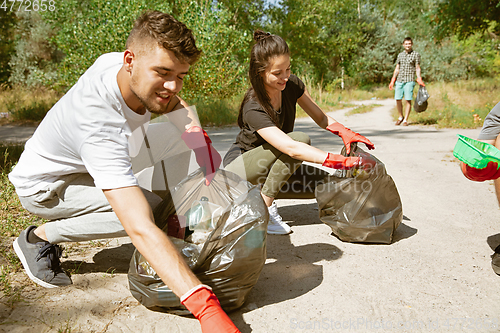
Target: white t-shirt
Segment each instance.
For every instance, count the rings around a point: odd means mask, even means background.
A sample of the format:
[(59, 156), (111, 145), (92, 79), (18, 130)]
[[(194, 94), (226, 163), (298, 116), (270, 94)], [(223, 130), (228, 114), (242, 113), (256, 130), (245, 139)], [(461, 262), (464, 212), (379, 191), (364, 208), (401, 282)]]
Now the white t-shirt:
[(123, 99), (117, 83), (117, 74), (123, 63), (123, 53), (110, 53), (100, 56), (96, 61), (81, 77), (78, 81), (53, 107), (47, 114), (33, 135), (28, 141), (18, 163), (9, 175), (9, 179), (14, 185), (19, 196), (28, 196), (36, 193), (62, 176), (75, 173), (89, 173), (93, 178), (97, 188), (110, 189), (138, 185), (137, 180), (132, 171), (129, 147), (129, 140), (133, 132), (141, 134), (139, 127), (148, 123), (151, 115), (148, 111), (143, 115), (137, 114), (128, 107)]

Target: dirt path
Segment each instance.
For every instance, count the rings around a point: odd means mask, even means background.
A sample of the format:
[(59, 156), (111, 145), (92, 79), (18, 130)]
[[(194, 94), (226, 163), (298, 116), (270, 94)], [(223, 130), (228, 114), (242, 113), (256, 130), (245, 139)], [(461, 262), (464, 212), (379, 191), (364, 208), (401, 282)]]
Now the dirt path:
[[(404, 220), (396, 232), (394, 244), (388, 245), (368, 245), (345, 243), (331, 235), (331, 229), (319, 220), (315, 200), (278, 200), (279, 211), (292, 227), (292, 235), (268, 237), (268, 258), (259, 280), (244, 306), (230, 315), (242, 332), (327, 332), (344, 331), (452, 332), (465, 331), (498, 332), (500, 325), (500, 294), (498, 290), (500, 279), (491, 269), (490, 256), (494, 247), (500, 243), (500, 214), (491, 182), (473, 183), (464, 178), (452, 153), (457, 133), (476, 138), (479, 130), (453, 130), (413, 125), (395, 127), (389, 111), (394, 107), (394, 100), (370, 101), (382, 105), (371, 112), (346, 117), (343, 110), (330, 113), (334, 118), (371, 139), (377, 147), (372, 153), (385, 163), (398, 188), (403, 204)], [(33, 284), (21, 273), (17, 273), (18, 283), (28, 284), (21, 296), (23, 300), (12, 308), (4, 304), (0, 305), (1, 332), (146, 332), (200, 332), (199, 324), (194, 319), (150, 311), (141, 306), (129, 293), (126, 273), (132, 249), (127, 239), (105, 243), (71, 245), (63, 267), (72, 269), (74, 285), (54, 290), (44, 289)], [(315, 146), (334, 152), (340, 152), (341, 140), (305, 119), (300, 119), (295, 129), (308, 132)], [(226, 151), (236, 134), (237, 128), (208, 131), (218, 150)]]

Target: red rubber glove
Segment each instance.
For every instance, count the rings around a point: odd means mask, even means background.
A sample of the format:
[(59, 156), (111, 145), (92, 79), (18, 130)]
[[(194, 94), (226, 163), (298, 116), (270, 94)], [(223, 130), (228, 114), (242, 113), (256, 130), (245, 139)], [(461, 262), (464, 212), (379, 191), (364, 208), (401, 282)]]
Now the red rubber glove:
[(184, 132), (181, 136), (182, 139), (190, 149), (194, 150), (197, 162), (201, 168), (205, 168), (206, 185), (209, 185), (215, 175), (215, 173), (219, 168), (222, 160), (220, 155), (215, 148), (211, 145), (211, 141), (207, 133), (199, 126), (193, 126)]
[(351, 157), (347, 157), (337, 154), (328, 153), (327, 157), (321, 166), (329, 167), (335, 169), (341, 169), (345, 170), (353, 168), (358, 168), (362, 167), (363, 169), (368, 168), (372, 168), (376, 166), (376, 161), (367, 154), (362, 155), (364, 156)]
[(463, 175), (470, 180), (480, 182), (488, 180), (496, 179), (500, 177), (500, 171), (496, 162), (489, 162), (485, 168), (481, 169), (473, 168), (462, 162), (461, 163), (461, 167)]
[(396, 81), (396, 77), (393, 77), (390, 82), (389, 87), (390, 90), (393, 90), (394, 85)]
[(322, 166), (329, 167), (335, 169), (341, 169), (345, 170), (350, 169), (359, 165), (360, 159), (359, 157), (346, 157), (339, 154), (336, 154), (328, 153), (327, 157), (323, 163)]
[(336, 122), (336, 123), (331, 124), (325, 128), (334, 134), (341, 137), (345, 145), (347, 154), (351, 153), (350, 152), (352, 142), (361, 142), (365, 144), (370, 150), (375, 148), (373, 143), (365, 137), (347, 128), (340, 123)]
[(421, 77), (418, 77), (420, 78), (416, 78), (418, 79), (416, 80), (418, 84), (424, 87), (425, 87), (425, 85)]
[(181, 303), (199, 320), (203, 333), (241, 333), (224, 311), (223, 311), (217, 298), (209, 286), (203, 285), (199, 285), (181, 297)]

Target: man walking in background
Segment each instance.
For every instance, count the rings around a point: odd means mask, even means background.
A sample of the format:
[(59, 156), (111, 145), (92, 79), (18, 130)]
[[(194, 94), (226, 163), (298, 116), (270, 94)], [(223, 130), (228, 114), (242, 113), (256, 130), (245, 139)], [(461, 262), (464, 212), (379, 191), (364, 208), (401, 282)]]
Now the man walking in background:
[[(410, 37), (406, 37), (403, 42), (404, 51), (398, 54), (396, 65), (389, 87), (391, 91), (396, 84), (395, 95), (399, 117), (395, 125), (399, 125), (408, 126), (408, 120), (411, 109), (411, 103), (413, 99), (413, 92), (415, 85), (414, 79), (415, 73), (417, 76), (416, 82), (422, 86), (426, 85), (422, 82), (420, 65), (421, 59), (420, 54), (412, 49), (413, 45), (412, 39)], [(403, 118), (403, 105), (402, 100), (404, 96), (405, 102), (405, 113)]]

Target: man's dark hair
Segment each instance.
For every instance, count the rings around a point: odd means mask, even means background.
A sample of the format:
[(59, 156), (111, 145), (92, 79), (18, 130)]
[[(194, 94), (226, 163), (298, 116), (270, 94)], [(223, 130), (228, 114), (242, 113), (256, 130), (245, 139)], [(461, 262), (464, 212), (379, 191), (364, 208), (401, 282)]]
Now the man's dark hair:
[(411, 37), (407, 37), (403, 40), (403, 44), (405, 41), (409, 41), (413, 43), (412, 38)]
[(155, 41), (160, 46), (174, 53), (177, 58), (182, 62), (186, 62), (192, 65), (197, 61), (201, 53), (195, 44), (195, 39), (190, 29), (183, 23), (177, 20), (171, 15), (157, 11), (148, 11), (137, 18), (126, 42), (126, 48), (138, 47), (138, 52), (148, 51), (153, 46), (150, 41)]

